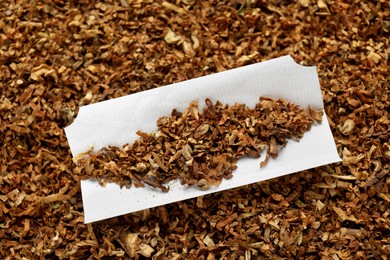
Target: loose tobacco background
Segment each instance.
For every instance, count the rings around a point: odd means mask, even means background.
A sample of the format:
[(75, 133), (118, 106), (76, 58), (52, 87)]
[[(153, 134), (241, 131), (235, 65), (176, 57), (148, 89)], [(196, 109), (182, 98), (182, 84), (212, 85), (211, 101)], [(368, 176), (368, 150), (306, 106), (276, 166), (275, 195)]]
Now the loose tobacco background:
[[(0, 2), (0, 256), (4, 259), (72, 258), (77, 259), (100, 258), (213, 259), (386, 259), (390, 253), (389, 100), (390, 6), (387, 0), (369, 1), (300, 0), (294, 1), (186, 1), (127, 0), (113, 1), (8, 0)], [(325, 107), (342, 162), (239, 188), (118, 217), (84, 226), (80, 187), (73, 175), (74, 166), (63, 129), (75, 119), (80, 106), (137, 92), (289, 54), (301, 65), (317, 65)]]

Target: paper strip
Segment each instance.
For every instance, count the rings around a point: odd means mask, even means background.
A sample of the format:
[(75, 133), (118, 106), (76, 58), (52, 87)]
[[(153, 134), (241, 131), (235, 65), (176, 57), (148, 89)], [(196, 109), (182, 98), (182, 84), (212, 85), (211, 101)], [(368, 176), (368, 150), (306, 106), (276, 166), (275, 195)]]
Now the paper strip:
[[(246, 104), (252, 108), (257, 103), (260, 96), (275, 98), (282, 98), (299, 105), (304, 108), (310, 105), (315, 108), (323, 108), (320, 86), (315, 67), (304, 67), (296, 64), (290, 56), (285, 56), (280, 58), (174, 84), (82, 107), (75, 121), (65, 129), (73, 157), (89, 149), (90, 144), (94, 146), (96, 151), (103, 147), (110, 145), (122, 146), (127, 143), (131, 143), (138, 138), (136, 131), (152, 132), (157, 130), (156, 120), (162, 116), (168, 116), (174, 108), (183, 112), (191, 101), (198, 100), (202, 110), (206, 98), (232, 105), (237, 102)], [(96, 221), (140, 210), (187, 199), (252, 183), (335, 162), (340, 161), (326, 117), (324, 115), (322, 124), (313, 126), (311, 130), (305, 134), (299, 143), (291, 140), (275, 160), (270, 160), (266, 167), (260, 169), (259, 162), (264, 159), (264, 155), (259, 159), (241, 159), (238, 164), (238, 169), (233, 172), (233, 178), (229, 180), (223, 180), (220, 186), (206, 191), (201, 191), (193, 187), (188, 188), (174, 181), (169, 184), (170, 190), (167, 194), (151, 187), (141, 188), (120, 189), (117, 184), (110, 184), (103, 188), (96, 181), (90, 180), (81, 182), (84, 210), (85, 223)]]

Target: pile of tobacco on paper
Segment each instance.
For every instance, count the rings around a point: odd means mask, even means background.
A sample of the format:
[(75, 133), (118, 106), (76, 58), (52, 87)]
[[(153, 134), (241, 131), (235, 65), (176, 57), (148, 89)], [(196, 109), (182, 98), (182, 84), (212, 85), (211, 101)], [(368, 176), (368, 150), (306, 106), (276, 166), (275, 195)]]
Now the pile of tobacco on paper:
[[(2, 0), (0, 4), (0, 259), (169, 259), (388, 259), (390, 254), (390, 157), (389, 110), (390, 4), (388, 0), (369, 1), (365, 0), (298, 0), (294, 1), (264, 0), (195, 1), (191, 0), (44, 0)], [(297, 118), (296, 132), (274, 122), (235, 119), (243, 114), (258, 113), (240, 104), (229, 106), (210, 100), (204, 111), (197, 111), (195, 102), (185, 111), (176, 111), (156, 122), (159, 129), (156, 133), (141, 133), (138, 142), (121, 148), (108, 147), (104, 150), (91, 153), (83, 168), (73, 162), (64, 129), (73, 122), (82, 106), (290, 54), (298, 64), (317, 67), (326, 114), (342, 162), (303, 171), (279, 178), (137, 212), (85, 225), (80, 187), (81, 174), (88, 173), (102, 180), (117, 170), (127, 176), (120, 185), (149, 185), (164, 190), (165, 182), (176, 177), (185, 184), (204, 189), (234, 175), (235, 164), (240, 156), (257, 156), (263, 148), (262, 161), (275, 156), (289, 138), (299, 139), (320, 114), (300, 110), (285, 101), (261, 99), (258, 106), (279, 106), (281, 115)], [(144, 150), (148, 142), (154, 143), (144, 156), (133, 157), (134, 149)], [(124, 171), (122, 156), (138, 163)], [(184, 174), (171, 176), (166, 172), (181, 167)], [(211, 145), (211, 138), (221, 138), (216, 146)], [(226, 117), (226, 110), (238, 112)], [(214, 152), (205, 154), (205, 145)], [(212, 136), (215, 131), (222, 132), (221, 136)], [(264, 131), (264, 135), (255, 135), (256, 131)], [(267, 125), (274, 124), (275, 133)], [(220, 167), (221, 160), (227, 168)]]
[(259, 158), (262, 150), (267, 149), (267, 155), (261, 166), (266, 164), (270, 156), (275, 159), (278, 155), (279, 147), (284, 147), (290, 138), (298, 140), (311, 128), (313, 121), (322, 122), (322, 111), (316, 111), (310, 108), (304, 111), (297, 106), (280, 99), (276, 101), (269, 98), (261, 98), (253, 110), (243, 104), (223, 105), (219, 102), (214, 103), (209, 99), (205, 99), (206, 107), (200, 114), (197, 101), (192, 102), (184, 113), (173, 109), (171, 117), (162, 117), (157, 122), (158, 132), (149, 134), (138, 131), (137, 133), (141, 138), (136, 140), (134, 144), (127, 144), (122, 149), (112, 146), (102, 149), (96, 154), (88, 153), (88, 158), (77, 160), (78, 166), (74, 171), (82, 179), (97, 177), (100, 183), (114, 182), (130, 189), (132, 182), (137, 187), (143, 187), (145, 183), (166, 192), (168, 188), (164, 184), (171, 180), (180, 179), (181, 184), (194, 185), (203, 190), (208, 190), (211, 185), (219, 185), (223, 178), (230, 179), (239, 157), (246, 156)]

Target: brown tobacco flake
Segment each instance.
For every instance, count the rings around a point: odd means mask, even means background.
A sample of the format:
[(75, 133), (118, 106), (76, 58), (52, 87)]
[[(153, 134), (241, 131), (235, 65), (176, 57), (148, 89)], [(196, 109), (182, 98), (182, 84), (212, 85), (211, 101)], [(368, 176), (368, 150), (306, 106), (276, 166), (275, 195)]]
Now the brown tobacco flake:
[(220, 230), (231, 223), (232, 222), (237, 218), (237, 214), (235, 213), (233, 213), (233, 214), (227, 217), (223, 220), (220, 222), (216, 224), (216, 228), (219, 230)]
[(145, 183), (164, 192), (169, 190), (163, 185), (174, 179), (179, 179), (183, 185), (195, 186), (202, 190), (207, 190), (212, 186), (218, 186), (223, 179), (228, 179), (232, 177), (232, 173), (237, 167), (237, 161), (243, 156), (259, 158), (262, 150), (267, 149), (266, 160), (260, 163), (261, 167), (265, 165), (270, 157), (274, 159), (278, 156), (279, 150), (286, 145), (288, 139), (299, 140), (314, 122), (321, 122), (322, 113), (309, 108), (305, 111), (293, 104), (281, 99), (277, 100), (261, 97), (253, 110), (244, 104), (224, 105), (219, 102), (214, 103), (209, 99), (205, 99), (206, 107), (200, 114), (197, 101), (192, 102), (183, 113), (174, 109), (169, 117), (162, 117), (157, 120), (158, 131), (154, 133), (148, 133), (136, 132), (140, 137), (131, 145), (125, 145), (122, 149), (112, 146), (102, 149), (95, 154), (88, 152), (89, 158), (84, 157), (85, 152), (77, 162), (76, 173), (81, 179), (92, 178), (97, 178), (102, 185), (108, 182), (114, 182), (122, 186), (130, 187), (133, 182), (136, 187), (143, 187)]

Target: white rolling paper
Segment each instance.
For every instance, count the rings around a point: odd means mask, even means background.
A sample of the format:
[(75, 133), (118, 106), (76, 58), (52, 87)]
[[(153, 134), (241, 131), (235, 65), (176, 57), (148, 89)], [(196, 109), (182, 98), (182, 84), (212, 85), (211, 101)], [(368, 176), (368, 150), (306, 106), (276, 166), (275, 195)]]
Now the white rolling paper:
[[(310, 105), (314, 108), (323, 108), (323, 104), (317, 72), (315, 67), (304, 67), (296, 64), (290, 56), (284, 56), (279, 58), (170, 85), (106, 101), (81, 107), (77, 118), (65, 131), (73, 156), (86, 151), (93, 145), (95, 151), (109, 145), (115, 145), (120, 147), (137, 139), (136, 131), (152, 132), (157, 130), (156, 121), (162, 116), (168, 116), (174, 108), (183, 112), (191, 101), (198, 100), (200, 106), (199, 110), (203, 109), (205, 98), (233, 105), (237, 102), (246, 104), (250, 107), (254, 107), (260, 96), (275, 98), (282, 98), (306, 108)], [(264, 155), (259, 159), (244, 158), (239, 160), (238, 169), (233, 172), (233, 177), (229, 180), (223, 180), (220, 186), (204, 191), (199, 190), (193, 187), (182, 186), (177, 180), (168, 184), (170, 189), (169, 193), (164, 193), (147, 185), (143, 188), (121, 188), (115, 184), (109, 184), (103, 188), (94, 180), (81, 181), (85, 223), (92, 222), (144, 209), (179, 201), (265, 180), (319, 166), (340, 161), (326, 115), (323, 115), (323, 123), (314, 125), (298, 143), (290, 139), (286, 147), (282, 149), (278, 157), (270, 160), (264, 168), (260, 168), (259, 163), (264, 159)]]

